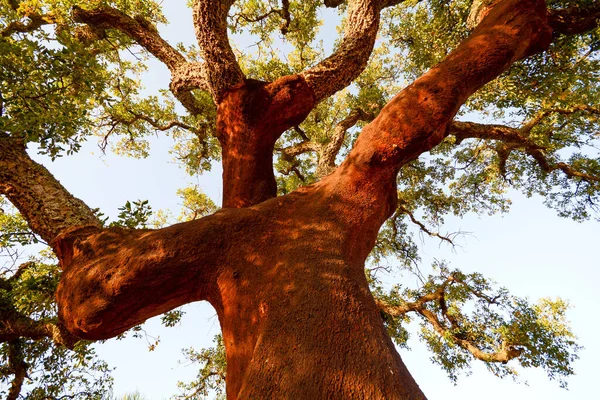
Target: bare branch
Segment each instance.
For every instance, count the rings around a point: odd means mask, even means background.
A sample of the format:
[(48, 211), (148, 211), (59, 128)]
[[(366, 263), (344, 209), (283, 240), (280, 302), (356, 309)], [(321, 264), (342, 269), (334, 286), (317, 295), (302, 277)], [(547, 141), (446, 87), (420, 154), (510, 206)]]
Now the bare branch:
[(428, 229), (422, 222), (417, 219), (411, 211), (399, 204), (398, 209), (401, 213), (408, 215), (411, 221), (416, 225), (424, 232), (428, 235), (432, 237), (436, 237), (443, 241), (448, 243), (453, 246), (455, 245), (452, 239), (447, 236), (442, 235), (438, 232), (433, 232)]
[[(165, 123), (161, 123), (150, 117), (146, 115), (136, 112), (133, 110), (128, 109), (127, 112), (131, 114), (134, 117), (130, 119), (120, 118), (116, 118), (112, 116), (109, 117), (112, 121), (120, 124), (127, 125), (132, 125), (136, 122), (141, 121), (145, 121), (155, 129), (159, 131), (167, 131), (171, 129), (176, 127), (187, 130), (199, 136), (201, 132), (195, 127), (177, 120), (170, 121)], [(112, 122), (110, 125), (112, 126)], [(105, 124), (105, 126), (109, 124)]]
[(525, 135), (529, 133), (533, 127), (540, 123), (545, 117), (554, 113), (570, 114), (578, 111), (599, 112), (596, 108), (588, 106), (577, 106), (570, 109), (555, 108), (541, 113), (530, 121), (526, 123), (519, 129), (501, 125), (490, 125), (467, 122), (462, 122), (454, 121), (448, 133), (457, 137), (457, 141), (461, 141), (467, 138), (475, 138), (500, 141), (508, 146), (498, 149), (501, 161), (505, 163), (510, 151), (521, 148), (528, 154), (534, 158), (542, 169), (548, 173), (552, 172), (556, 170), (560, 170), (571, 178), (580, 178), (587, 181), (600, 181), (600, 177), (588, 174), (577, 170), (568, 164), (561, 162), (554, 164), (550, 163), (544, 153), (544, 147), (532, 143)]
[(584, 112), (592, 114), (600, 115), (600, 109), (596, 107), (588, 105), (574, 105), (568, 108), (554, 107), (543, 111), (529, 121), (526, 122), (520, 130), (524, 134), (529, 134), (533, 128), (543, 121), (547, 117), (556, 114), (569, 115), (578, 112)]
[(490, 140), (497, 140), (509, 145), (530, 148), (540, 148), (529, 141), (527, 137), (522, 135), (522, 130), (503, 125), (482, 124), (470, 122), (453, 121), (448, 131), (448, 135), (454, 135), (458, 144), (465, 139), (470, 138), (474, 138)]
[(544, 154), (542, 150), (537, 149), (533, 149), (526, 152), (530, 155), (536, 160), (538, 164), (544, 171), (548, 173), (552, 172), (556, 170), (560, 170), (566, 175), (570, 178), (579, 178), (589, 182), (600, 182), (600, 177), (592, 175), (579, 171), (575, 169), (571, 166), (563, 162), (552, 164), (548, 161)]
[[(342, 120), (336, 125), (329, 138), (330, 140), (324, 144), (319, 144), (311, 141), (299, 127), (296, 127), (297, 132), (302, 136), (304, 140), (297, 144), (281, 149), (277, 149), (285, 159), (292, 162), (293, 158), (301, 154), (308, 152), (317, 152), (318, 156), (318, 161), (316, 171), (317, 177), (322, 177), (332, 172), (336, 168), (335, 160), (340, 150), (344, 140), (346, 132), (359, 121), (370, 121), (376, 116), (372, 113), (368, 113), (360, 108), (355, 108)], [(296, 173), (303, 182), (304, 180), (301, 174)]]
[(286, 35), (289, 29), (291, 22), (291, 15), (289, 9), (289, 0), (282, 0), (282, 8), (273, 8), (266, 12), (260, 15), (255, 17), (251, 17), (243, 13), (238, 13), (232, 16), (236, 18), (236, 27), (239, 23), (239, 20), (242, 19), (247, 22), (258, 22), (262, 21), (272, 15), (275, 14), (279, 15), (283, 20), (281, 24), (280, 29), (282, 35)]
[(545, 3), (540, 0), (503, 0), (482, 21), (468, 38), (464, 41), (439, 64), (434, 67), (406, 88), (388, 103), (373, 122), (363, 129), (347, 159), (338, 169), (340, 174), (351, 176), (350, 170), (373, 176), (374, 168), (383, 172), (393, 171), (393, 176), (404, 165), (440, 143), (445, 137), (456, 112), (471, 94), (504, 71), (514, 62), (547, 48), (552, 38), (550, 29), (547, 25)]
[(227, 91), (244, 83), (245, 76), (242, 72), (229, 43), (227, 32), (227, 15), (233, 1), (217, 0), (195, 0), (193, 4), (194, 21), (196, 36), (204, 62), (203, 66), (206, 80), (209, 90), (217, 105)]
[(304, 153), (312, 151), (319, 151), (319, 145), (309, 140), (307, 140), (302, 142), (285, 148), (277, 149), (276, 150), (280, 151), (284, 157), (288, 158), (292, 158)]

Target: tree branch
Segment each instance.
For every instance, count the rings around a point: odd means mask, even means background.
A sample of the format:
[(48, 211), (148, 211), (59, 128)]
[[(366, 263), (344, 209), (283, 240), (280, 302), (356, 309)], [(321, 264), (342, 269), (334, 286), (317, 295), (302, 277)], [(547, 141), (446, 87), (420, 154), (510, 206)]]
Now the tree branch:
[(337, 124), (329, 138), (329, 142), (322, 146), (319, 152), (319, 158), (316, 173), (318, 177), (322, 177), (328, 175), (335, 169), (336, 165), (335, 161), (344, 141), (346, 134), (346, 132), (360, 121), (370, 121), (375, 118), (375, 114), (367, 112), (360, 108), (355, 108), (342, 120)]
[(28, 14), (24, 16), (29, 19), (29, 23), (26, 24), (20, 21), (15, 21), (8, 24), (0, 33), (0, 37), (7, 37), (15, 33), (29, 33), (34, 31), (38, 29), (42, 26), (54, 23), (55, 21), (53, 17), (48, 15), (32, 14)]
[(329, 8), (336, 8), (343, 3), (344, 3), (345, 0), (324, 0), (324, 5)]
[[(336, 168), (335, 160), (342, 146), (347, 130), (354, 126), (359, 121), (369, 121), (374, 118), (374, 114), (366, 112), (360, 108), (355, 108), (349, 112), (349, 114), (336, 125), (327, 143), (319, 144), (312, 141), (298, 128), (299, 133), (304, 139), (302, 142), (282, 149), (277, 149), (282, 155), (282, 156), (290, 161), (295, 157), (301, 154), (313, 151), (318, 153), (318, 161), (316, 171), (316, 176), (321, 177), (326, 176)], [(300, 179), (304, 181), (300, 174), (296, 173)]]
[(80, 200), (72, 196), (52, 175), (46, 168), (32, 160), (27, 153), (22, 140), (0, 134), (0, 194), (5, 195), (23, 216), (33, 231), (39, 235), (48, 243), (52, 245), (54, 240), (60, 235), (68, 231), (84, 227), (100, 228), (101, 223), (88, 206)]
[(199, 114), (202, 110), (198, 103), (191, 93), (192, 89), (204, 89), (208, 87), (205, 80), (205, 74), (202, 67), (199, 63), (189, 63), (184, 56), (161, 37), (155, 27), (141, 16), (133, 18), (112, 7), (103, 6), (93, 9), (84, 9), (74, 5), (72, 12), (73, 19), (77, 22), (84, 23), (99, 29), (116, 29), (130, 37), (168, 67), (172, 76), (170, 88), (174, 95), (192, 115)]
[(37, 321), (21, 314), (13, 310), (9, 311), (3, 310), (0, 314), (2, 317), (0, 324), (0, 342), (5, 342), (21, 338), (27, 338), (37, 340), (44, 338), (49, 338), (58, 345), (64, 346), (71, 349), (79, 339), (75, 337), (65, 330), (62, 326), (49, 322)]
[(309, 140), (304, 141), (299, 143), (285, 148), (277, 149), (285, 158), (292, 158), (304, 153), (312, 151), (319, 151), (319, 145)]
[(24, 380), (27, 376), (27, 370), (28, 366), (24, 359), (21, 340), (17, 339), (12, 339), (8, 345), (8, 356), (9, 372), (14, 374), (14, 377), (7, 395), (7, 400), (17, 400), (20, 394)]
[(349, 0), (348, 12), (343, 39), (334, 53), (315, 66), (301, 73), (304, 78), (315, 94), (315, 101), (319, 102), (349, 85), (365, 68), (373, 48), (379, 25), (381, 5), (379, 0)]
[(529, 121), (526, 122), (520, 130), (522, 132), (525, 134), (529, 134), (533, 128), (543, 121), (547, 117), (556, 114), (569, 115), (578, 112), (586, 112), (592, 114), (600, 115), (600, 108), (588, 105), (574, 105), (568, 108), (554, 107), (543, 111)]
[(560, 170), (571, 178), (580, 178), (589, 182), (595, 181), (596, 182), (600, 181), (600, 177), (588, 174), (577, 170), (568, 164), (561, 162), (555, 164), (551, 164), (546, 157), (544, 153), (544, 147), (532, 143), (525, 135), (529, 133), (533, 127), (541, 122), (545, 117), (554, 113), (568, 114), (579, 111), (598, 112), (596, 108), (589, 106), (576, 106), (570, 109), (552, 109), (541, 113), (530, 121), (526, 123), (519, 129), (501, 125), (490, 125), (467, 122), (462, 122), (454, 121), (449, 130), (449, 134), (454, 135), (459, 142), (467, 138), (475, 138), (500, 141), (508, 146), (502, 150), (506, 152), (505, 157), (514, 149), (521, 148), (536, 160), (538, 164), (546, 173), (550, 173), (556, 170)]
[(412, 223), (416, 225), (424, 232), (428, 235), (432, 237), (436, 237), (443, 241), (445, 241), (451, 245), (455, 247), (453, 240), (446, 236), (442, 235), (438, 232), (433, 232), (428, 229), (424, 224), (415, 217), (413, 213), (406, 208), (399, 204), (398, 210), (402, 213), (408, 216)]
[[(546, 48), (551, 40), (551, 32), (546, 22), (546, 6), (542, 0), (503, 0), (486, 16), (469, 37), (440, 63), (418, 79), (389, 102), (375, 120), (363, 130), (342, 169), (360, 165), (369, 170), (376, 166), (395, 165), (395, 171), (421, 154), (440, 143), (446, 135), (451, 122), (459, 108), (471, 94), (504, 71), (514, 62)], [(349, 171), (339, 171), (351, 175)]]
[(282, 8), (273, 8), (266, 12), (256, 17), (250, 17), (243, 13), (239, 13), (234, 15), (234, 17), (237, 17), (235, 25), (237, 26), (240, 19), (242, 19), (247, 22), (258, 22), (262, 21), (271, 15), (276, 14), (280, 16), (283, 20), (280, 26), (280, 30), (282, 35), (286, 35), (289, 29), (291, 22), (291, 15), (289, 9), (289, 0), (282, 0)]
[(537, 162), (538, 164), (545, 172), (550, 173), (556, 170), (560, 170), (566, 175), (570, 178), (579, 178), (589, 182), (600, 182), (600, 177), (592, 175), (579, 171), (575, 169), (571, 166), (563, 162), (552, 164), (548, 161), (544, 154), (542, 150), (537, 149), (533, 149), (526, 152), (533, 157)]
[(528, 138), (522, 134), (522, 130), (503, 125), (482, 124), (470, 122), (453, 121), (447, 133), (456, 137), (457, 144), (468, 138), (475, 138), (489, 140), (497, 140), (514, 147), (533, 148), (538, 148), (540, 147), (530, 142)]
[[(500, 362), (505, 363), (512, 359), (521, 355), (523, 350), (514, 345), (512, 345), (502, 342), (499, 350), (491, 352), (481, 350), (475, 342), (458, 336), (453, 330), (459, 328), (458, 322), (454, 318), (447, 315), (447, 311), (445, 303), (445, 291), (447, 286), (455, 282), (468, 286), (463, 282), (456, 279), (451, 275), (433, 292), (424, 295), (414, 302), (409, 302), (396, 306), (390, 304), (381, 298), (376, 298), (376, 302), (381, 311), (391, 316), (396, 317), (402, 316), (410, 312), (416, 312), (425, 318), (439, 335), (445, 339), (449, 338), (460, 347), (469, 352), (476, 358), (485, 362)], [(426, 308), (426, 303), (436, 302), (443, 313), (448, 318), (454, 329), (449, 329), (443, 324), (435, 313)]]
[[(199, 136), (200, 136), (201, 132), (196, 128), (190, 125), (177, 120), (170, 121), (165, 123), (161, 123), (150, 117), (146, 115), (127, 109), (127, 113), (128, 112), (134, 117), (130, 119), (110, 117), (114, 122), (125, 125), (132, 125), (136, 122), (141, 121), (145, 121), (155, 129), (158, 131), (167, 131), (171, 129), (176, 127), (187, 130)], [(107, 124), (103, 125), (106, 126)]]
[(96, 27), (106, 29), (115, 29), (120, 31), (129, 36), (172, 70), (187, 62), (184, 56), (180, 53), (161, 37), (156, 28), (147, 21), (141, 17), (133, 18), (112, 7), (106, 6), (102, 6), (92, 9), (84, 9), (78, 6), (74, 6), (72, 10), (73, 19), (77, 22), (84, 23)]
[(210, 216), (156, 230), (133, 230), (114, 227), (98, 231), (87, 231), (71, 232), (57, 239), (57, 245), (61, 250), (61, 262), (63, 273), (56, 293), (60, 320), (70, 332), (81, 338), (96, 340), (113, 337), (141, 323), (147, 319), (193, 301), (208, 300), (216, 307), (220, 305), (217, 277), (221, 270), (229, 263), (233, 253), (244, 247), (238, 244), (250, 241), (245, 233), (260, 223), (254, 211), (246, 209), (224, 209)]
[(598, 26), (600, 19), (600, 1), (596, 1), (586, 6), (576, 5), (566, 8), (553, 10), (549, 10), (548, 21), (555, 33), (569, 35), (583, 34), (592, 30)]
[(245, 78), (228, 41), (227, 28), (227, 15), (232, 4), (233, 0), (195, 0), (193, 4), (194, 26), (201, 55), (204, 61), (203, 66), (208, 89), (216, 103), (219, 104), (226, 92), (233, 88), (240, 86), (244, 83)]

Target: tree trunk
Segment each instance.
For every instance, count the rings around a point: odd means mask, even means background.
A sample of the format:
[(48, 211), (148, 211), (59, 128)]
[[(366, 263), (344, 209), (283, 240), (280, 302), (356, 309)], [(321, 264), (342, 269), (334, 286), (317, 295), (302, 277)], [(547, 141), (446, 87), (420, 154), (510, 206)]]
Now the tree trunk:
[[(65, 326), (79, 337), (93, 339), (110, 338), (151, 317), (188, 302), (207, 300), (215, 307), (221, 323), (228, 361), (227, 390), (228, 399), (424, 399), (424, 396), (404, 366), (384, 328), (364, 275), (365, 261), (375, 242), (379, 228), (396, 208), (396, 174), (403, 165), (442, 142), (460, 105), (475, 91), (507, 69), (513, 62), (545, 48), (551, 39), (543, 0), (503, 0), (484, 18), (472, 35), (442, 62), (395, 97), (363, 131), (345, 162), (320, 182), (277, 199), (272, 165), (273, 147), (283, 132), (301, 122), (323, 95), (337, 88), (314, 89), (310, 82), (321, 82), (328, 68), (320, 67), (307, 74), (283, 77), (271, 83), (244, 80), (239, 69), (228, 69), (222, 76), (236, 76), (234, 88), (225, 79), (213, 90), (218, 105), (217, 134), (223, 150), (224, 209), (208, 217), (158, 230), (102, 229), (90, 210), (71, 196), (43, 167), (35, 165), (23, 171), (35, 184), (34, 191), (10, 173), (0, 169), (0, 191), (14, 201), (33, 229), (54, 246), (64, 271), (57, 293), (59, 315)], [(9, 151), (7, 139), (0, 137), (0, 166), (29, 166), (24, 150)], [(378, 26), (378, 1), (354, 2), (356, 13), (364, 8), (371, 46)], [(221, 6), (219, 19), (212, 18), (221, 30), (227, 9)], [(207, 51), (204, 57), (218, 59), (226, 49), (213, 55)], [(51, 199), (40, 189), (46, 186), (53, 189)], [(212, 1), (195, 2), (208, 8)], [(199, 5), (196, 17), (205, 17)]]
[(315, 102), (314, 95), (302, 77), (298, 75), (287, 76), (270, 83), (247, 79), (241, 87), (237, 87), (225, 94), (219, 104), (217, 114), (217, 134), (222, 150), (223, 182), (223, 208), (237, 208), (250, 206), (276, 196), (277, 189), (273, 169), (273, 153), (275, 142), (286, 130), (302, 122), (314, 106)]
[(379, 226), (393, 208), (393, 199), (387, 197), (390, 185), (382, 184), (368, 196), (355, 196), (356, 185), (347, 185), (347, 177), (334, 174), (320, 183), (282, 198), (273, 199), (251, 208), (261, 215), (253, 223), (249, 237), (230, 251), (224, 269), (219, 275), (217, 297), (209, 299), (216, 309), (220, 320), (227, 354), (227, 393), (229, 399), (265, 398), (316, 399), (332, 398), (347, 399), (421, 399), (425, 398), (403, 364), (383, 326), (381, 316), (370, 293), (364, 271), (364, 262), (375, 241)]

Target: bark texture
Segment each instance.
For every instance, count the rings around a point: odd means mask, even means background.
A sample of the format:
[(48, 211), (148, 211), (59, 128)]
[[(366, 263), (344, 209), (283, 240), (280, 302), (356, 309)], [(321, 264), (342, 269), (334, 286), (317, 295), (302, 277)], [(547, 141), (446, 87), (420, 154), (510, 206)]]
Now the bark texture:
[[(207, 67), (182, 63), (173, 66), (191, 68), (190, 77), (205, 75), (217, 107), (217, 134), (223, 150), (224, 209), (208, 217), (158, 230), (103, 229), (86, 206), (67, 192), (49, 173), (28, 158), (23, 147), (7, 145), (12, 139), (0, 137), (0, 189), (18, 206), (34, 230), (54, 245), (64, 271), (57, 293), (60, 319), (71, 332), (86, 339), (106, 339), (174, 307), (197, 300), (207, 300), (215, 307), (221, 323), (227, 355), (227, 394), (229, 399), (425, 399), (424, 395), (411, 377), (385, 331), (377, 305), (369, 291), (364, 272), (365, 259), (373, 247), (380, 227), (396, 208), (396, 176), (400, 167), (439, 143), (449, 133), (453, 117), (469, 95), (507, 69), (514, 62), (546, 48), (552, 37), (543, 0), (504, 0), (489, 11), (470, 37), (443, 61), (395, 97), (362, 132), (348, 158), (335, 171), (317, 183), (277, 199), (272, 164), (273, 146), (282, 133), (302, 121), (317, 102), (345, 86), (364, 69), (375, 39), (381, 8), (397, 1), (351, 0), (346, 35), (335, 54), (310, 70), (269, 83), (245, 79), (226, 39), (226, 17), (231, 1), (194, 1), (196, 33)], [(357, 113), (345, 119), (332, 145), (337, 147), (346, 129), (362, 117)]]
[(303, 121), (315, 104), (314, 95), (302, 77), (297, 75), (282, 77), (275, 82), (269, 83), (252, 80), (245, 81), (243, 85), (228, 92), (219, 104), (217, 114), (217, 135), (222, 148), (223, 166), (223, 207), (246, 207), (276, 196), (277, 189), (273, 169), (273, 153), (276, 140), (288, 129)]
[(52, 175), (49, 171), (29, 157), (22, 140), (4, 135), (0, 132), (0, 194), (4, 195), (13, 203), (28, 222), (30, 228), (44, 239), (47, 243), (52, 245), (58, 236), (75, 228), (88, 227), (100, 227), (100, 222), (87, 205), (70, 194)]

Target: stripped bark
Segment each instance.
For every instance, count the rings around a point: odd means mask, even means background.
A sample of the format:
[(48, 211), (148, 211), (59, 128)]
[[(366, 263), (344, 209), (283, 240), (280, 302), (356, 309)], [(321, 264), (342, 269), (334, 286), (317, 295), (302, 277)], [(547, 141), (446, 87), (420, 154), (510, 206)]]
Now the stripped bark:
[[(16, 204), (35, 231), (54, 244), (64, 272), (57, 293), (60, 320), (73, 333), (83, 338), (100, 339), (111, 337), (151, 317), (190, 301), (209, 300), (219, 316), (227, 354), (228, 398), (277, 398), (316, 399), (320, 398), (419, 399), (426, 398), (405, 367), (386, 332), (364, 273), (364, 265), (382, 224), (396, 209), (396, 174), (401, 167), (443, 140), (460, 105), (477, 89), (506, 70), (513, 62), (546, 48), (551, 39), (543, 0), (505, 0), (492, 10), (467, 39), (441, 63), (391, 100), (375, 120), (364, 128), (348, 158), (333, 173), (317, 183), (276, 199), (272, 168), (272, 153), (275, 140), (286, 130), (300, 123), (317, 102), (345, 86), (364, 68), (375, 39), (382, 1), (357, 0), (350, 3), (346, 34), (336, 54), (300, 76), (287, 76), (269, 84), (245, 79), (226, 40), (225, 17), (232, 2), (197, 0), (194, 4), (196, 31), (208, 70), (210, 90), (218, 104), (217, 132), (223, 151), (224, 209), (211, 216), (158, 230), (101, 229), (91, 211), (72, 197), (44, 170), (26, 157), (25, 149), (1, 137), (0, 141), (0, 188)], [(35, 186), (47, 186), (52, 192), (42, 191)]]
[(247, 207), (276, 196), (277, 189), (273, 169), (273, 154), (275, 143), (284, 132), (304, 120), (315, 104), (314, 96), (302, 77), (297, 75), (282, 77), (271, 84), (248, 79), (239, 89), (229, 91), (219, 104), (217, 112), (217, 136), (222, 147), (223, 171), (223, 207)]

